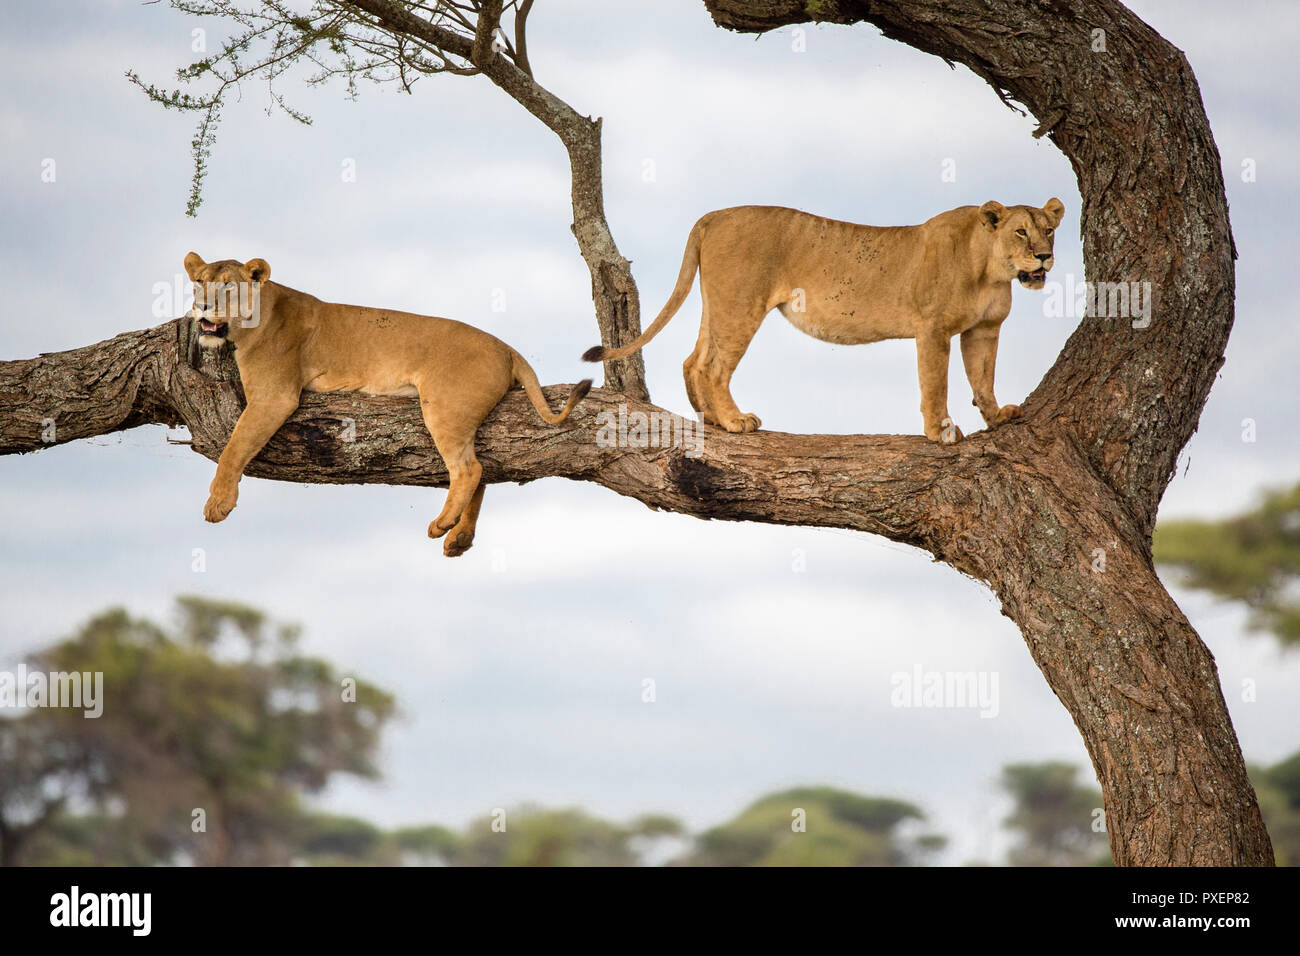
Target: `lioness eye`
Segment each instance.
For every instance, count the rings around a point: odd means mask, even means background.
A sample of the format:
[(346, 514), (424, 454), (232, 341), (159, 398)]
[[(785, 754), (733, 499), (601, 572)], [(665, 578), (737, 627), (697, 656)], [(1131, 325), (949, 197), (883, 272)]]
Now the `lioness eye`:
[(1053, 234), (1054, 230), (1051, 228), (1047, 228), (1045, 231), (1045, 235), (1049, 236)]
[(1027, 232), (1023, 229), (1016, 230), (1016, 234), (1023, 237), (1027, 237)]

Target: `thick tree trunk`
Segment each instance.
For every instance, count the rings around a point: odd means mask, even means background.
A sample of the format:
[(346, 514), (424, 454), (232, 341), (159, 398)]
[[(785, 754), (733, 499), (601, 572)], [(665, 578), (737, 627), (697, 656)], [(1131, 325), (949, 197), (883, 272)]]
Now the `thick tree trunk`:
[[(484, 41), (496, 27), (496, 19), (480, 17), (479, 42), (424, 19), (391, 0), (344, 0), (348, 5), (371, 16), (382, 29), (409, 36), (475, 64), (482, 73), (553, 131), (566, 148), (571, 170), (572, 231), (591, 275), (593, 299), (602, 346), (613, 348), (634, 340), (641, 332), (638, 290), (627, 260), (619, 252), (605, 216), (603, 204), (601, 121), (583, 116), (532, 78), (526, 52), (520, 59), (524, 68), (493, 52)], [(648, 401), (643, 358), (639, 352), (624, 359), (604, 363), (605, 386), (640, 401)], [(516, 19), (517, 42), (523, 42), (523, 22)], [(499, 21), (500, 4), (496, 4), (496, 17)]]
[(1194, 429), (1219, 367), (1233, 319), (1234, 253), (1220, 161), (1192, 70), (1181, 52), (1114, 0), (864, 0), (703, 0), (720, 27), (753, 33), (807, 21), (874, 24), (887, 36), (971, 68), (1003, 98), (1022, 102), (1072, 163), (1079, 182), (1086, 276), (1090, 282), (1148, 283), (1154, 299), (1150, 318), (1085, 316), (1055, 364), (1024, 404), (1025, 426), (1039, 438), (1041, 454), (971, 491), (971, 512), (978, 517), (966, 560), (949, 562), (990, 581), (1052, 687), (1081, 730), (1103, 789), (1112, 851), (1117, 864), (1271, 864), (1273, 857), (1217, 679), (1212, 656), (1159, 582), (1150, 559), (1150, 538), (1161, 496)]
[[(592, 481), (656, 507), (708, 518), (856, 529), (906, 542), (989, 584), (1024, 635), (1029, 651), (1080, 729), (1104, 792), (1112, 852), (1118, 864), (1267, 865), (1273, 857), (1209, 652), (1159, 582), (1151, 563), (1150, 536), (1159, 500), (1213, 382), (1232, 322), (1234, 255), (1218, 158), (1193, 76), (1181, 54), (1114, 2), (1003, 0), (828, 1), (814, 6), (821, 20), (873, 22), (889, 35), (968, 66), (1030, 108), (1074, 164), (1083, 197), (1084, 254), (1090, 280), (1151, 282), (1156, 301), (1149, 327), (1102, 316), (1087, 316), (1024, 407), (1024, 417), (950, 447), (907, 436), (734, 435), (698, 425), (702, 447), (609, 442), (609, 418), (668, 413), (607, 389), (596, 390), (564, 426), (544, 427), (519, 391), (512, 391), (482, 425), (477, 443), (486, 481), (525, 481), (553, 475)], [(230, 356), (194, 353), (190, 321), (178, 320), (82, 349), (0, 364), (0, 453), (15, 453), (154, 421), (188, 424), (195, 450), (215, 461), (242, 407)], [(252, 475), (295, 481), (445, 485), (447, 478), (411, 399), (311, 394), (247, 470)], [(801, 2), (705, 0), (721, 25), (760, 31), (811, 18)], [(552, 108), (531, 79), (515, 97), (535, 114)], [(398, 16), (384, 0), (357, 0), (356, 6)], [(512, 66), (493, 80), (506, 87), (524, 75)], [(1094, 51), (1093, 27), (1106, 30), (1106, 52)], [(553, 404), (568, 390), (550, 390)]]

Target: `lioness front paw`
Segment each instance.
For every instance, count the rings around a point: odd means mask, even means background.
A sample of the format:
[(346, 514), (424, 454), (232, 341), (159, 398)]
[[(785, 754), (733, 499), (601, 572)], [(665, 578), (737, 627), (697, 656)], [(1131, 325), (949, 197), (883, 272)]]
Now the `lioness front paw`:
[(736, 433), (745, 433), (758, 430), (761, 426), (761, 421), (757, 415), (742, 413), (736, 417), (722, 422), (723, 427), (729, 432)]
[(225, 519), (231, 511), (235, 508), (237, 500), (237, 489), (226, 492), (211, 492), (204, 509), (204, 517), (207, 522), (217, 523)]
[(991, 425), (995, 425), (1000, 424), (1014, 418), (1019, 417), (1021, 413), (1021, 409), (1019, 405), (1003, 405), (994, 416)]
[(454, 525), (454, 523), (444, 527), (439, 524), (437, 518), (429, 523), (427, 532), (428, 537), (435, 540), (446, 534)]

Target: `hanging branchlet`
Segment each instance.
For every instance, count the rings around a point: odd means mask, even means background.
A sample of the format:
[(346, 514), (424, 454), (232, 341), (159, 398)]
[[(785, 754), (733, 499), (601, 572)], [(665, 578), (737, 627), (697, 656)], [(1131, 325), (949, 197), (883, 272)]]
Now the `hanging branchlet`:
[[(287, 102), (278, 89), (279, 80), (299, 67), (310, 71), (300, 78), (314, 87), (342, 77), (348, 99), (358, 99), (361, 79), (379, 85), (392, 83), (409, 94), (419, 76), (440, 73), (474, 75), (486, 56), (504, 55), (531, 77), (525, 50), (524, 25), (533, 0), (439, 0), (397, 3), (408, 14), (440, 28), (456, 39), (475, 45), (473, 56), (459, 55), (423, 37), (393, 30), (349, 0), (315, 0), (306, 12), (282, 0), (171, 0), (171, 7), (187, 15), (217, 20), (232, 29), (218, 50), (176, 71), (181, 87), (204, 83), (213, 84), (207, 92), (191, 93), (145, 81), (133, 69), (125, 77), (162, 107), (195, 114), (199, 117), (191, 144), (193, 174), (185, 213), (196, 217), (222, 111), (230, 94), (240, 99), (245, 80), (265, 80), (267, 115), (280, 111), (301, 124), (311, 125), (310, 115)], [(507, 38), (501, 24), (507, 14), (513, 21), (514, 43)]]

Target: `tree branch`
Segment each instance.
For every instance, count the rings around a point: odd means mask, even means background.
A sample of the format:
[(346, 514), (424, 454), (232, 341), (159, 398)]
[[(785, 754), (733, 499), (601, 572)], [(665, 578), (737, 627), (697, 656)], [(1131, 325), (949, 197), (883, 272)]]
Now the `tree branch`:
[(517, 8), (514, 20), (515, 44), (515, 61), (518, 67), (531, 78), (534, 72), (528, 59), (527, 46), (526, 25), (528, 16), (535, 0), (521, 0)]
[[(853, 529), (879, 533), (938, 552), (953, 551), (952, 536), (941, 524), (957, 505), (941, 506), (942, 498), (956, 494), (973, 472), (987, 469), (998, 457), (986, 454), (992, 436), (978, 436), (956, 449), (910, 436), (815, 436), (772, 433), (736, 435), (691, 421), (608, 389), (595, 389), (564, 426), (545, 426), (517, 388), (481, 424), (476, 447), (488, 482), (524, 482), (556, 476), (597, 483), (653, 507), (708, 518)], [(198, 369), (190, 366), (192, 320), (184, 318), (86, 347), (25, 360), (0, 362), (0, 454), (22, 453), (149, 423), (184, 425), (190, 430), (193, 450), (216, 462), (244, 406), (234, 363), (228, 352), (197, 352)], [(446, 487), (448, 477), (413, 399), (304, 392), (302, 404), (245, 472), (258, 477), (313, 483), (377, 483)], [(690, 430), (679, 444), (643, 448), (601, 440), (602, 423), (640, 414), (665, 417)], [(546, 389), (553, 404), (568, 395), (568, 385)]]

